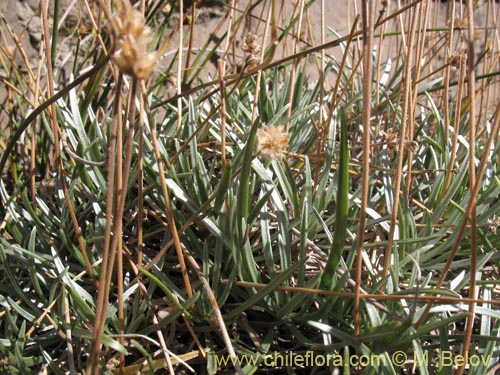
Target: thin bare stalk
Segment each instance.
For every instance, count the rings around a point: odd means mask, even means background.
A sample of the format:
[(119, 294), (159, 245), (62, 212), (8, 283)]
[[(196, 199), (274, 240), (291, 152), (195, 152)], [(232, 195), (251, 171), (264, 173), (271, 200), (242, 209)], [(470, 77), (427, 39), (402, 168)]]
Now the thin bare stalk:
[[(320, 54), (320, 65), (319, 78), (321, 83), (320, 86), (319, 109), (318, 114), (318, 128), (320, 132), (319, 137), (322, 150), (327, 140), (327, 131), (329, 123), (323, 121), (324, 113), (324, 105), (323, 101), (325, 96), (325, 50), (323, 49)], [(325, 0), (321, 0), (321, 17), (320, 21), (321, 25), (321, 44), (325, 44), (326, 40), (325, 5)]]
[[(387, 28), (387, 24), (385, 23), (380, 26), (381, 33), (380, 31), (381, 36), (379, 40), (379, 47), (377, 50), (376, 63), (374, 71), (375, 75), (374, 80), (376, 84), (374, 107), (379, 109), (380, 101), (380, 74), (381, 68), (382, 52), (385, 46), (385, 33)], [(378, 118), (375, 124), (374, 133), (375, 140), (378, 139), (380, 134), (380, 123), (383, 116), (382, 114), (378, 114)], [(379, 20), (387, 10), (389, 6), (390, 2), (386, 2), (379, 14)]]
[[(428, 17), (429, 1), (425, 1), (415, 6), (415, 13), (417, 14), (416, 27), (419, 31), (416, 35), (417, 39), (415, 43), (415, 63), (412, 72), (411, 80), (415, 82), (412, 88), (412, 93), (408, 116), (408, 126), (405, 138), (405, 143), (412, 144), (414, 138), (416, 109), (418, 96), (418, 84), (421, 74), (423, 59), (423, 52), (427, 39), (426, 26), (428, 23)], [(416, 150), (412, 147), (407, 147), (407, 170), (404, 197), (407, 201), (409, 199), (412, 183), (413, 155)], [(409, 51), (411, 54), (413, 51)]]
[[(194, 27), (196, 19), (196, 7), (197, 1), (193, 1), (191, 6), (190, 15), (190, 16), (186, 15), (189, 25), (189, 36), (188, 45), (185, 62), (185, 66), (184, 70), (187, 71), (189, 70), (193, 45)], [(187, 77), (186, 73), (183, 78), (183, 83), (185, 83)]]
[(181, 272), (186, 290), (186, 295), (190, 298), (193, 294), (191, 284), (187, 270), (176, 225), (172, 213), (171, 204), (168, 190), (165, 179), (165, 173), (163, 165), (162, 158), (159, 147), (155, 128), (151, 116), (149, 105), (147, 101), (147, 91), (143, 81), (141, 84), (141, 93), (143, 97), (145, 108), (147, 114), (154, 151), (159, 173), (162, 193), (165, 201), (165, 213), (167, 217), (169, 227), (173, 238)]
[(224, 171), (226, 164), (226, 106), (225, 87), (224, 83), (225, 65), (223, 60), (218, 60), (218, 72), (220, 79), (221, 98), (220, 105), (221, 132), (221, 162), (222, 168)]
[(137, 229), (137, 263), (138, 267), (142, 267), (143, 259), (143, 214), (144, 216), (143, 207), (143, 177), (144, 145), (144, 99), (142, 95), (139, 95), (140, 108), (139, 127), (138, 131), (139, 133), (138, 166), (137, 177), (138, 199)]
[[(467, 0), (467, 17), (468, 29), (467, 52), (467, 73), (469, 78), (468, 83), (468, 90), (470, 103), (469, 116), (469, 185), (471, 192), (476, 184), (476, 166), (475, 162), (476, 154), (476, 111), (475, 62), (474, 35), (475, 31), (474, 22), (474, 4), (472, 0)], [(476, 203), (476, 194), (470, 196), (470, 204), (471, 208), (470, 219), (471, 241), (470, 275), (469, 298), (474, 300), (477, 294), (476, 285), (477, 255), (477, 226)], [(474, 316), (476, 304), (473, 302), (469, 302), (469, 315), (467, 320), (462, 349), (462, 356), (468, 354), (471, 343), (472, 332), (474, 327)], [(465, 370), (465, 363), (458, 368), (458, 375), (462, 375)]]
[[(125, 204), (126, 190), (128, 185), (133, 145), (135, 116), (135, 94), (137, 90), (137, 81), (134, 77), (129, 93), (126, 111), (128, 115), (128, 124), (127, 141), (124, 154), (122, 148), (122, 141), (118, 142), (119, 147), (117, 151), (118, 155), (117, 166), (117, 196), (120, 200), (116, 204), (122, 218)], [(120, 239), (117, 243), (116, 259), (118, 304), (117, 309), (119, 332), (119, 340), (120, 344), (124, 345), (125, 341), (124, 337), (125, 329), (124, 302), (123, 294), (124, 290), (123, 279), (124, 281), (123, 262), (123, 255), (122, 242)], [(122, 221), (120, 221), (119, 228), (115, 233), (121, 240), (122, 236)], [(125, 361), (124, 353), (120, 353), (120, 369), (123, 369)], [(119, 130), (118, 138), (123, 139), (121, 132)], [(108, 271), (112, 274), (112, 268)], [(123, 160), (123, 155), (125, 155), (125, 160)]]
[[(339, 105), (342, 95), (339, 95), (339, 89), (341, 80), (337, 79), (334, 87), (332, 90), (332, 97), (331, 101), (327, 121), (326, 119), (326, 124), (329, 124), (331, 122), (335, 108)], [(351, 49), (353, 38), (352, 38), (356, 32), (357, 25), (361, 16), (358, 14), (355, 19), (351, 28), (350, 34), (351, 38), (347, 39), (345, 50), (348, 51)], [(348, 53), (344, 53), (340, 65), (338, 69), (338, 76), (343, 76), (348, 56)], [(322, 161), (322, 158), (318, 159)]]
[[(35, 176), (36, 168), (37, 140), (37, 121), (31, 130), (31, 140), (30, 163), (30, 182), (31, 196), (33, 208), (36, 214), (38, 210), (36, 199), (36, 174)], [(41, 45), (39, 51), (39, 59), (35, 83), (35, 93), (39, 93), (40, 91), (40, 85), (41, 71), (44, 60), (43, 45)], [(34, 108), (38, 106), (38, 101), (39, 95), (35, 94), (33, 99)]]
[[(486, 299), (473, 299), (461, 297), (452, 297), (418, 294), (418, 300), (427, 302), (445, 304), (481, 303), (494, 305), (495, 306), (500, 306), (500, 300), (496, 299), (484, 300)], [(313, 294), (338, 297), (349, 299), (355, 299), (355, 293), (351, 292), (334, 291), (330, 291), (323, 289), (318, 289), (294, 286), (285, 286), (281, 285), (276, 287), (276, 290), (285, 292), (298, 293)], [(385, 307), (376, 301), (397, 301), (406, 300), (416, 296), (413, 294), (375, 294), (369, 293), (361, 288), (360, 299), (366, 300), (382, 311), (390, 313)], [(252, 288), (264, 288), (268, 286), (267, 284), (244, 281), (238, 281), (223, 279), (221, 283), (226, 284), (230, 282), (237, 286)], [(348, 279), (350, 285), (354, 286), (355, 282), (353, 279)]]
[(356, 270), (355, 276), (356, 286), (354, 294), (354, 328), (356, 336), (361, 333), (361, 326), (362, 322), (360, 306), (362, 263), (362, 257), (365, 233), (366, 221), (366, 210), (368, 203), (368, 197), (370, 185), (371, 129), (372, 81), (372, 58), (375, 10), (375, 1), (362, 2), (363, 36), (363, 57), (363, 110), (362, 114), (363, 122), (363, 165), (362, 186), (359, 229), (357, 239)]
[[(445, 139), (449, 139), (450, 110), (449, 107), (449, 89), (451, 70), (452, 67), (451, 64), (446, 64), (444, 75), (444, 93), (442, 102), (444, 114), (445, 127)], [(453, 49), (453, 41), (454, 29), (455, 28), (451, 27), (449, 33), (446, 34), (447, 42), (447, 53), (445, 58), (445, 62), (449, 63)], [(455, 21), (455, 14), (454, 9), (455, 3), (454, 1), (449, 3), (452, 8), (450, 23), (450, 25), (453, 25)], [(445, 190), (446, 191), (448, 187), (451, 180), (451, 172), (449, 172), (446, 177)]]
[[(275, 0), (273, 0), (271, 4), (271, 10), (270, 15), (267, 19), (266, 24), (264, 31), (264, 36), (263, 40), (266, 40), (269, 32), (269, 25), (271, 25), (272, 30), (271, 34), (272, 40), (272, 44), (274, 47), (277, 43), (277, 37), (275, 13)], [(256, 80), (255, 90), (252, 111), (252, 124), (256, 121), (257, 115), (258, 102), (260, 87), (261, 87), (260, 83), (262, 78), (262, 70), (258, 70)], [(264, 52), (264, 48), (262, 48), (260, 58), (260, 62), (259, 66), (263, 66)]]
[[(290, 119), (292, 110), (292, 106), (291, 104), (293, 100), (296, 74), (300, 59), (296, 58), (294, 61), (291, 68), (290, 79), (290, 89), (288, 101), (290, 105), (289, 106), (287, 112), (287, 118)], [(304, 9), (304, 0), (300, 0), (298, 8), (299, 18), (297, 28), (296, 35), (293, 42), (293, 54), (297, 54), (299, 49), (298, 45), (300, 41), (302, 30), (302, 25)], [(285, 129), (288, 133), (290, 125), (289, 119), (286, 124)], [(318, 142), (318, 146), (322, 142)], [(321, 113), (321, 106), (320, 108), (320, 115)], [(321, 51), (324, 53), (324, 50)]]
[[(392, 259), (392, 254), (397, 223), (402, 176), (403, 163), (406, 146), (407, 134), (408, 130), (407, 121), (411, 116), (411, 103), (413, 83), (412, 80), (413, 53), (416, 22), (416, 18), (414, 14), (414, 8), (409, 13), (410, 26), (407, 34), (408, 40), (405, 44), (404, 54), (406, 58), (404, 62), (404, 94), (401, 126), (399, 130), (398, 161), (393, 184), (393, 205), (391, 213), (390, 228), (388, 239), (388, 243), (386, 247), (383, 272), (384, 277), (388, 275), (389, 269)], [(403, 36), (402, 41), (406, 40)]]
[(120, 95), (123, 77), (120, 72), (116, 86), (116, 91), (113, 108), (113, 118), (109, 140), (107, 157), (108, 165), (106, 203), (106, 220), (104, 232), (104, 241), (102, 253), (101, 274), (100, 273), (99, 287), (96, 305), (95, 319), (92, 340), (89, 355), (89, 359), (86, 372), (90, 375), (99, 373), (99, 363), (101, 342), (105, 321), (110, 286), (107, 284), (109, 264), (114, 264), (111, 260), (111, 235), (113, 223), (115, 219), (114, 201), (115, 185), (116, 159), (118, 157), (115, 150), (117, 142), (118, 132), (118, 128), (122, 126), (121, 111), (121, 100)]
[(63, 288), (64, 312), (65, 324), (65, 328), (67, 347), (67, 355), (69, 371), (70, 375), (77, 375), (74, 359), (74, 354), (72, 337), (71, 324), (71, 318), (70, 314), (69, 301), (67, 295), (67, 289)]
[(229, 22), (227, 30), (226, 38), (226, 42), (223, 57), (222, 55), (223, 64), (224, 72), (225, 70), (225, 66), (226, 62), (225, 60), (229, 52), (230, 44), (232, 37), (232, 32), (234, 20), (235, 0), (231, 0), (229, 13), (228, 11)]
[[(123, 314), (123, 286), (122, 282), (123, 278), (122, 237), (122, 223), (119, 219), (120, 213), (120, 206), (121, 196), (125, 195), (125, 185), (123, 179), (123, 156), (124, 126), (118, 127), (117, 140), (116, 179), (114, 191), (115, 203), (114, 201), (115, 212), (114, 216), (116, 219), (113, 223), (113, 238), (111, 250), (111, 259), (116, 256), (116, 263), (111, 260), (105, 273), (109, 276), (109, 288), (111, 285), (111, 277), (113, 273), (113, 269), (116, 269), (116, 286), (118, 298), (117, 305), (118, 327), (120, 344), (124, 344), (124, 339), (122, 335), (124, 334), (123, 323), (124, 319)], [(123, 371), (124, 361), (124, 355), (120, 352), (120, 371)], [(129, 113), (129, 107), (130, 101), (129, 99), (125, 113)], [(107, 314), (101, 316), (104, 323)], [(128, 92), (128, 97), (130, 100), (132, 93)], [(109, 291), (106, 300), (109, 304)], [(115, 242), (115, 238), (120, 239)], [(107, 312), (107, 307), (103, 310)]]
[(177, 95), (179, 96), (177, 100), (177, 111), (178, 115), (177, 120), (177, 129), (180, 129), (182, 126), (182, 96), (181, 98), (182, 90), (183, 75), (182, 72), (183, 48), (183, 23), (184, 19), (183, 6), (183, 0), (179, 0), (179, 40), (178, 45), (177, 78)]
[[(466, 73), (466, 61), (465, 56), (461, 51), (458, 57), (459, 71), (458, 86), (456, 99), (455, 103), (455, 112), (453, 130), (454, 128), (451, 144), (450, 156), (449, 165), (445, 182), (445, 192), (450, 186), (455, 167), (456, 156), (458, 148), (458, 141), (460, 133), (460, 120), (462, 112), (463, 98), (465, 85)], [(445, 127), (448, 129), (448, 126)]]

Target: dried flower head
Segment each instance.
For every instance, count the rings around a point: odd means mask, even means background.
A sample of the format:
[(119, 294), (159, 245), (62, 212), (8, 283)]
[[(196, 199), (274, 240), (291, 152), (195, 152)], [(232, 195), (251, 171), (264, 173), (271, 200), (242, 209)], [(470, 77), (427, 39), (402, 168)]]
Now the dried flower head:
[(257, 134), (256, 152), (261, 155), (265, 158), (270, 159), (274, 159), (278, 160), (283, 158), (288, 146), (288, 132), (286, 132), (283, 125), (275, 126), (271, 126), (263, 125), (261, 128), (257, 129)]
[(487, 221), (488, 222), (483, 225), (483, 228), (487, 231), (492, 234), (497, 234), (498, 229), (500, 226), (500, 217), (497, 217), (495, 214), (493, 217), (488, 219)]
[(247, 33), (245, 37), (243, 42), (243, 46), (241, 47), (242, 51), (246, 53), (245, 60), (245, 66), (248, 68), (252, 68), (258, 65), (259, 59), (258, 55), (261, 51), (261, 46), (257, 42), (257, 36), (251, 33)]
[(128, 0), (120, 0), (115, 2), (118, 12), (118, 16), (116, 20), (118, 31), (116, 46), (116, 51), (113, 56), (113, 61), (117, 64), (121, 71), (138, 79), (146, 79), (150, 76), (154, 69), (157, 61), (157, 56), (156, 52), (147, 52), (147, 45), (150, 41), (151, 37), (151, 30), (145, 23), (143, 15), (131, 6)]
[(248, 32), (243, 41), (243, 46), (240, 48), (246, 53), (248, 53), (254, 55), (258, 54), (261, 50), (261, 46), (257, 43), (257, 39), (258, 39), (256, 35)]
[(465, 17), (459, 18), (461, 17), (457, 17), (454, 21), (453, 27), (458, 30), (465, 30), (467, 27), (467, 18)]
[(406, 149), (413, 153), (417, 150), (419, 145), (418, 142), (411, 140), (407, 138), (405, 140), (405, 145)]
[(448, 60), (450, 65), (456, 68), (460, 68), (461, 64), (464, 63), (467, 57), (465, 53), (463, 51), (453, 52), (452, 52), (448, 50)]
[(383, 129), (380, 133), (380, 142), (387, 145), (387, 149), (390, 157), (394, 157), (394, 153), (397, 148), (399, 144), (399, 139), (397, 133), (391, 128), (390, 128), (386, 130), (388, 131), (383, 131)]

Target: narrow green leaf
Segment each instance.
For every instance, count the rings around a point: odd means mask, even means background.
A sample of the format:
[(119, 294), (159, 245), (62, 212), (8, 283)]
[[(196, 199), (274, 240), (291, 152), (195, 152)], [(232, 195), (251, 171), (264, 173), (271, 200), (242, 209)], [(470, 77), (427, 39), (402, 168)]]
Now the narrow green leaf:
[[(126, 348), (117, 341), (113, 339), (110, 335), (104, 335), (101, 340), (102, 344), (118, 352), (126, 355), (129, 354)], [(89, 340), (92, 339), (92, 331), (85, 330), (79, 327), (74, 327), (72, 330), (72, 334), (76, 337), (87, 339)]]
[(215, 201), (213, 207), (213, 211), (216, 216), (220, 211), (223, 203), (228, 192), (228, 187), (229, 189), (231, 179), (232, 171), (232, 164), (229, 160), (226, 162), (226, 166), (222, 174), (222, 176), (217, 188)]
[(230, 319), (237, 316), (242, 312), (255, 305), (262, 299), (266, 296), (273, 291), (293, 274), (293, 272), (305, 262), (305, 259), (303, 259), (291, 266), (289, 269), (285, 270), (276, 277), (271, 280), (265, 287), (261, 289), (256, 293), (251, 296), (237, 307), (232, 310), (223, 317), (226, 319)]
[(345, 112), (341, 108), (341, 119), (340, 124), (341, 128), (340, 137), (340, 153), (338, 171), (338, 182), (336, 206), (336, 216), (334, 237), (325, 269), (323, 273), (321, 285), (322, 289), (333, 290), (336, 270), (342, 254), (347, 232), (347, 221), (349, 205), (348, 192), (349, 194), (349, 171), (348, 166), (349, 160), (348, 137), (347, 121), (345, 117)]
[[(139, 351), (146, 360), (148, 364), (148, 373), (149, 375), (153, 375), (155, 370), (155, 366), (152, 358), (148, 350), (143, 346), (136, 340), (132, 339), (130, 343), (134, 347)], [(141, 373), (145, 373), (144, 367), (141, 371)]]
[(237, 214), (236, 212), (237, 223), (236, 223), (239, 242), (242, 242), (246, 229), (250, 198), (249, 192), (251, 167), (254, 151), (254, 147), (256, 138), (256, 134), (258, 126), (258, 120), (251, 127), (247, 141), (244, 150), (244, 154), (239, 180), (239, 186), (237, 204)]
[(172, 303), (188, 317), (191, 317), (191, 315), (178, 301), (178, 300), (166, 285), (158, 278), (153, 274), (145, 269), (141, 267), (139, 267), (139, 271), (145, 275), (159, 287), (166, 295)]

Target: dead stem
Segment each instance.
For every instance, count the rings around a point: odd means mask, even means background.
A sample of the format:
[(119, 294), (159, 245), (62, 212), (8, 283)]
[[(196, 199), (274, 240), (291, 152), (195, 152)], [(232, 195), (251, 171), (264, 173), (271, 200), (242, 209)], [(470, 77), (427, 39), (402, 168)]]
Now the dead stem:
[(163, 164), (163, 159), (160, 152), (156, 135), (156, 131), (147, 99), (148, 98), (145, 84), (142, 81), (141, 86), (141, 93), (143, 97), (145, 108), (149, 123), (156, 161), (158, 167), (162, 192), (165, 202), (165, 212), (173, 239), (179, 262), (180, 267), (188, 298), (192, 297), (193, 293), (182, 250), (178, 232), (172, 212), (169, 194), (165, 179), (166, 173), (165, 175)]
[(183, 44), (183, 22), (184, 18), (183, 9), (183, 0), (179, 0), (179, 14), (180, 12), (179, 21), (179, 33), (177, 71), (177, 86), (176, 88), (178, 97), (177, 102), (177, 130), (181, 129), (182, 125), (182, 95), (182, 83), (184, 80), (182, 73)]
[(358, 232), (358, 243), (356, 259), (356, 273), (355, 278), (356, 284), (354, 302), (354, 328), (356, 336), (361, 333), (361, 314), (360, 307), (362, 259), (366, 221), (366, 210), (368, 202), (370, 167), (371, 141), (370, 139), (371, 129), (371, 106), (372, 84), (372, 57), (375, 11), (375, 1), (362, 2), (363, 51), (362, 49), (363, 69), (363, 151), (363, 171), (359, 229)]
[[(470, 104), (469, 111), (469, 177), (469, 187), (471, 192), (476, 184), (476, 120), (476, 107), (475, 56), (474, 41), (475, 37), (474, 18), (474, 7), (473, 0), (467, 0), (467, 21), (468, 25), (467, 46), (467, 73), (469, 78), (468, 83), (468, 91)], [(477, 244), (478, 231), (477, 233), (476, 194), (471, 194), (470, 199), (471, 212), (470, 215), (471, 250), (470, 267), (470, 275), (469, 298), (472, 300), (476, 299)], [(466, 325), (464, 339), (462, 349), (462, 355), (466, 356), (469, 352), (474, 325), (476, 304), (473, 302), (469, 302), (469, 315), (466, 321)], [(458, 368), (458, 375), (462, 375), (465, 370), (465, 363)]]
[[(500, 300), (496, 299), (485, 300), (483, 299), (476, 299), (457, 297), (449, 297), (432, 295), (418, 294), (418, 300), (433, 303), (449, 304), (480, 303), (489, 304), (497, 306), (500, 306)], [(393, 301), (407, 300), (416, 296), (413, 294), (372, 294), (361, 289), (360, 299), (366, 300), (382, 311), (390, 314), (390, 311), (383, 306), (377, 302), (386, 300)], [(277, 290), (293, 293), (317, 294), (318, 295), (332, 296), (352, 299), (356, 298), (354, 292), (339, 292), (320, 289), (292, 286), (277, 286), (276, 289)], [(265, 284), (245, 281), (237, 281), (224, 279), (221, 281), (224, 285), (230, 282), (235, 285), (250, 288), (264, 288), (269, 286)], [(348, 280), (352, 281), (353, 286), (355, 285), (355, 281), (351, 279)]]
[[(38, 213), (38, 206), (36, 200), (36, 164), (37, 144), (36, 140), (37, 132), (37, 121), (31, 130), (31, 139), (30, 162), (30, 184), (31, 196), (33, 208), (36, 214)], [(43, 45), (40, 45), (38, 56), (39, 56), (39, 60), (37, 68), (37, 72), (35, 84), (35, 94), (33, 99), (33, 103), (34, 107), (38, 107), (38, 103), (39, 93), (41, 96), (40, 83), (42, 67), (44, 60)]]
[(63, 289), (62, 294), (63, 292), (64, 310), (64, 315), (65, 321), (64, 321), (66, 337), (67, 347), (67, 356), (69, 371), (70, 375), (77, 375), (74, 359), (74, 355), (72, 335), (71, 326), (70, 307), (66, 289)]
[[(258, 102), (259, 94), (261, 85), (260, 84), (262, 77), (262, 70), (258, 70), (257, 73), (255, 89), (252, 111), (251, 123), (254, 124), (257, 118)], [(265, 25), (264, 34), (263, 40), (266, 40), (269, 32), (269, 28), (275, 28), (277, 27), (276, 23), (274, 6), (275, 8), (275, 4), (274, 2), (270, 5), (272, 8), (270, 13), (270, 17), (268, 17)], [(265, 49), (261, 47), (260, 54), (259, 65), (261, 65), (264, 58), (265, 53)], [(272, 45), (277, 44), (277, 40), (272, 39)], [(277, 37), (277, 33), (276, 31), (272, 33), (273, 37)]]
[[(290, 90), (288, 98), (288, 102), (289, 104), (287, 112), (287, 118), (290, 119), (291, 118), (293, 97), (294, 97), (294, 91), (296, 76), (296, 72), (300, 61), (299, 57), (293, 61), (291, 69), (290, 78)], [(296, 55), (299, 49), (298, 46), (302, 32), (302, 26), (304, 10), (304, 0), (299, 0), (298, 5), (298, 14), (299, 18), (296, 33), (297, 37), (293, 39), (293, 54)], [(288, 132), (290, 125), (290, 121), (288, 120), (285, 127), (285, 131)], [(320, 104), (319, 121), (321, 122), (322, 107)], [(322, 142), (318, 142), (318, 148), (321, 143)], [(324, 53), (324, 49), (320, 52)], [(320, 86), (323, 87), (323, 85)]]
[(225, 69), (225, 65), (223, 60), (218, 60), (218, 72), (220, 79), (220, 91), (221, 89), (220, 95), (221, 99), (220, 104), (221, 131), (221, 142), (220, 146), (221, 152), (221, 166), (224, 171), (226, 167), (226, 109), (225, 101), (226, 102), (224, 81)]
[(114, 106), (113, 118), (110, 137), (108, 148), (108, 165), (106, 203), (106, 217), (100, 279), (96, 307), (94, 327), (87, 368), (86, 372), (90, 375), (95, 375), (99, 374), (99, 365), (101, 341), (105, 324), (111, 278), (108, 274), (114, 263), (112, 245), (111, 237), (112, 229), (115, 227), (114, 222), (118, 219), (115, 215), (114, 202), (115, 187), (116, 159), (122, 155), (117, 155), (115, 150), (118, 139), (118, 129), (122, 126), (121, 113), (121, 98), (120, 94), (123, 76), (120, 73), (116, 85), (116, 94), (114, 98)]
[(139, 95), (139, 101), (140, 105), (139, 114), (140, 112), (139, 121), (139, 126), (138, 133), (139, 135), (137, 176), (138, 200), (137, 227), (137, 266), (142, 268), (143, 262), (143, 217), (144, 213), (143, 200), (143, 192), (144, 176), (143, 174), (144, 168), (143, 164), (144, 160), (144, 99), (142, 95)]
[(392, 186), (394, 199), (391, 212), (390, 229), (388, 239), (388, 243), (385, 250), (384, 259), (383, 277), (388, 275), (390, 266), (392, 261), (392, 256), (395, 237), (399, 239), (399, 226), (396, 225), (399, 207), (399, 195), (401, 190), (402, 174), (405, 150), (407, 149), (405, 140), (408, 138), (408, 122), (414, 121), (411, 115), (411, 102), (413, 86), (412, 77), (412, 69), (414, 61), (413, 55), (413, 51), (415, 44), (415, 35), (416, 25), (415, 8), (412, 8), (408, 17), (410, 23), (409, 30), (407, 34), (407, 41), (403, 36), (402, 40), (405, 46), (404, 51), (404, 70), (403, 109), (401, 115), (402, 119), (399, 131), (398, 154), (398, 158), (394, 181)]
[[(428, 24), (429, 2), (418, 3), (415, 7), (416, 19), (415, 26), (417, 30), (422, 30), (416, 34), (414, 68), (412, 68), (412, 73), (411, 80), (415, 82), (412, 87), (412, 94), (410, 98), (408, 118), (408, 127), (404, 143), (413, 141), (415, 137), (415, 122), (418, 93), (418, 83), (419, 83), (424, 60), (423, 53), (427, 40), (426, 25)], [(413, 156), (415, 152), (412, 147), (407, 147), (407, 166), (408, 174), (406, 180), (404, 196), (407, 201), (410, 195), (410, 191), (412, 187), (412, 179), (411, 174), (413, 166)], [(407, 52), (413, 54), (413, 50)]]

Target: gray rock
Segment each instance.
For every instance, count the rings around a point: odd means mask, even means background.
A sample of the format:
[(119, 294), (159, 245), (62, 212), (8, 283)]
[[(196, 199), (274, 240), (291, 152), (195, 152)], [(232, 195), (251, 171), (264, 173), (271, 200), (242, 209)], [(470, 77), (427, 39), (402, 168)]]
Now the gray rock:
[(41, 19), (34, 11), (31, 7), (27, 2), (17, 2), (17, 11), (18, 19), (21, 25), (26, 28), (30, 36), (32, 44), (36, 46), (41, 41), (42, 37)]

